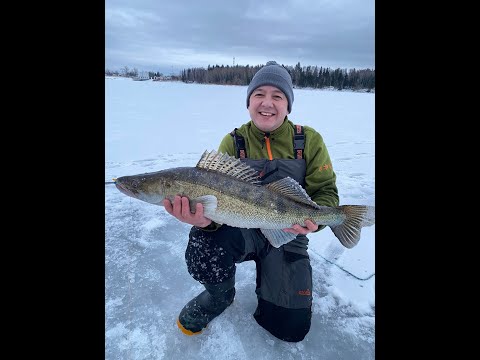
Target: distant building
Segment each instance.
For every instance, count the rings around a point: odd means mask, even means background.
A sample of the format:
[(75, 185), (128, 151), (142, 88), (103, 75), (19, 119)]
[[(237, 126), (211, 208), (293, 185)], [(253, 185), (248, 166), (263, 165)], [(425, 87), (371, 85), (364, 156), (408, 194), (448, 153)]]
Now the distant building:
[(133, 77), (132, 79), (135, 81), (141, 81), (150, 80), (148, 72), (144, 72), (146, 71), (139, 73), (138, 76)]
[(172, 80), (172, 77), (171, 76), (167, 76), (161, 75), (163, 76), (155, 76), (153, 77), (153, 81), (168, 81)]

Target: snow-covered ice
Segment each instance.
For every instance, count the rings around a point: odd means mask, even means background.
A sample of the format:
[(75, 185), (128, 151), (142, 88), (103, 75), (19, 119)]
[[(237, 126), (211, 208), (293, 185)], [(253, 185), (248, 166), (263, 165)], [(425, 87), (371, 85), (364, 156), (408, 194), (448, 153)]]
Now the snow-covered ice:
[[(175, 324), (178, 313), (186, 303), (204, 289), (188, 273), (184, 258), (190, 226), (179, 222), (160, 207), (129, 198), (110, 185), (105, 184), (105, 358), (109, 360), (126, 359), (171, 359), (184, 358), (207, 359), (375, 359), (375, 226), (363, 228), (360, 243), (352, 249), (343, 248), (329, 228), (310, 235), (309, 253), (313, 270), (313, 313), (311, 330), (301, 343), (289, 343), (277, 339), (257, 324), (252, 315), (256, 307), (255, 282), (255, 263), (251, 261), (237, 265), (235, 302), (198, 336), (189, 337), (182, 334)], [(216, 150), (223, 135), (249, 120), (245, 102), (246, 87), (190, 84), (175, 82), (134, 81), (122, 78), (105, 78), (105, 115), (105, 182), (117, 177), (182, 166), (194, 166), (205, 150)], [(295, 100), (289, 118), (295, 123), (312, 126), (322, 135), (328, 148), (336, 174), (341, 204), (375, 205), (375, 94), (301, 89), (295, 89)]]

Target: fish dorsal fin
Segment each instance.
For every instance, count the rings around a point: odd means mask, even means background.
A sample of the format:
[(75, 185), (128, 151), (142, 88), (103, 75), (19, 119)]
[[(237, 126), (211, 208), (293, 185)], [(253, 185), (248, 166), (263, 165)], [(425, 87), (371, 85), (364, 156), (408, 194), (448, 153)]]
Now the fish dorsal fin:
[(261, 182), (258, 175), (258, 172), (238, 159), (227, 154), (219, 153), (214, 150), (209, 152), (205, 151), (196, 166), (197, 168), (204, 169), (208, 171), (215, 171), (238, 179), (254, 185), (260, 185)]
[(320, 206), (314, 202), (298, 182), (293, 179), (289, 177), (287, 177), (280, 180), (267, 184), (266, 187), (272, 191), (277, 192), (295, 201), (306, 204), (312, 206), (316, 208), (320, 208)]

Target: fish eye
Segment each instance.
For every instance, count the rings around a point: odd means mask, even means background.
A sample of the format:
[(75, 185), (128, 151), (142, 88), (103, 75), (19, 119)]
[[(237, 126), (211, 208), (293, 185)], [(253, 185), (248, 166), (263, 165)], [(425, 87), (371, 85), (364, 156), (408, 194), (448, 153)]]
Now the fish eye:
[(137, 180), (132, 180), (132, 186), (133, 188), (137, 188), (139, 185), (139, 181)]

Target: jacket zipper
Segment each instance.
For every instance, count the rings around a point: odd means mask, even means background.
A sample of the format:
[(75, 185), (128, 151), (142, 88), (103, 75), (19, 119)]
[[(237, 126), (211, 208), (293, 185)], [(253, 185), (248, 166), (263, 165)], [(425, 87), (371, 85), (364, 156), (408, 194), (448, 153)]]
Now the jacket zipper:
[(269, 159), (269, 160), (273, 160), (273, 157), (271, 151), (271, 147), (269, 137), (270, 134), (269, 133), (265, 133), (264, 137), (266, 146)]

